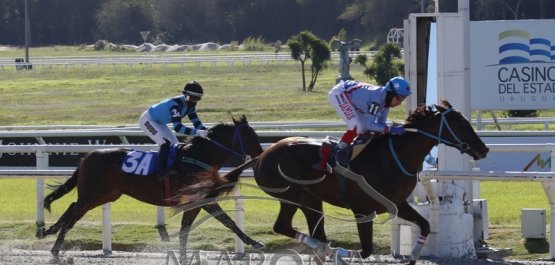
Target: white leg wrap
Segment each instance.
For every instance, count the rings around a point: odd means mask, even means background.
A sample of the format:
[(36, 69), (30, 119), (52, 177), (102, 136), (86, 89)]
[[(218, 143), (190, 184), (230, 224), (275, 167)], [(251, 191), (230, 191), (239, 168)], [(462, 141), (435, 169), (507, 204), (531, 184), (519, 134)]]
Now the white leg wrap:
[(417, 261), (419, 258), (423, 247), (427, 238), (421, 235), (420, 235), (410, 255), (410, 260), (413, 261)]
[(348, 250), (341, 248), (328, 248), (326, 251), (326, 256), (332, 260), (334, 265), (347, 265), (347, 261), (346, 263), (342, 258), (351, 258), (355, 255), (356, 251)]
[(353, 250), (348, 250), (341, 248), (328, 248), (326, 251), (326, 256), (331, 259), (335, 258), (333, 257), (346, 258), (352, 258), (358, 252)]
[(320, 241), (316, 239), (302, 233), (297, 233), (295, 237), (296, 240), (300, 242), (305, 243), (309, 246), (314, 250), (316, 250), (321, 247), (318, 243), (320, 243)]

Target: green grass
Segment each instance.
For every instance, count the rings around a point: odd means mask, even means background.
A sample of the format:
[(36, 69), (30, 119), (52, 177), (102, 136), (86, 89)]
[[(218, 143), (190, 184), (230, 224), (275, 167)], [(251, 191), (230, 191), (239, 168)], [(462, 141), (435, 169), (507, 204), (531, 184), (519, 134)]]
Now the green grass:
[[(31, 71), (0, 70), (0, 126), (35, 125), (111, 125), (136, 124), (141, 113), (149, 106), (165, 98), (178, 95), (186, 82), (194, 79), (203, 85), (206, 95), (198, 106), (199, 117), (205, 123), (230, 122), (230, 116), (246, 115), (249, 121), (341, 121), (337, 115), (327, 103), (327, 93), (335, 83), (338, 72), (336, 66), (325, 70), (319, 78), (313, 92), (302, 92), (302, 80), (298, 65), (236, 66), (201, 66), (139, 67), (111, 66), (43, 69), (39, 67)], [(488, 200), (490, 239), (486, 240), (493, 248), (512, 247), (516, 258), (548, 257), (547, 240), (521, 240), (520, 235), (520, 209), (525, 208), (550, 208), (543, 189), (539, 183), (509, 182), (481, 182), (481, 197)], [(52, 246), (54, 237), (39, 241), (34, 238), (36, 213), (35, 180), (0, 179), (0, 242), (30, 247), (48, 249)], [(172, 242), (161, 242), (156, 230), (156, 208), (125, 196), (112, 205), (114, 249), (139, 250), (143, 248), (177, 249), (177, 238), (172, 236)], [(278, 209), (277, 201), (245, 201), (246, 232), (254, 238), (267, 244), (269, 250), (292, 248), (306, 251), (295, 241), (273, 233), (272, 228)], [(99, 249), (101, 244), (101, 209), (97, 208), (88, 213), (66, 237), (67, 246), (72, 247)], [(210, 220), (191, 233), (189, 243), (192, 248), (233, 250), (233, 234), (216, 221)], [(353, 224), (326, 218), (326, 230), (334, 246), (355, 249), (359, 248), (356, 228)], [(71, 47), (31, 48), (31, 56), (110, 55), (118, 53), (81, 51)], [(52, 213), (46, 213), (46, 225), (52, 225), (76, 197), (74, 192), (52, 204)], [(375, 225), (374, 240), (377, 249), (389, 249), (390, 229), (389, 224)], [(172, 211), (166, 211), (166, 224), (171, 235), (177, 233), (181, 216), (172, 217)], [(405, 118), (404, 105), (391, 111), (389, 119), (399, 121)], [(301, 212), (295, 217), (295, 227), (304, 232), (308, 232)], [(359, 65), (352, 65), (351, 73), (355, 79), (366, 80)], [(0, 57), (24, 57), (24, 50), (0, 52)], [(513, 129), (526, 130), (544, 130), (543, 125), (516, 125)], [(346, 214), (351, 212), (326, 205), (326, 212), (333, 215)], [(538, 112), (543, 117), (555, 117), (553, 109)], [(232, 202), (225, 202), (224, 209), (233, 209)], [(244, 194), (260, 192), (241, 189)], [(483, 118), (492, 117), (488, 112), (483, 112)], [(496, 112), (497, 117), (502, 117), (502, 112)]]
[[(520, 238), (520, 209), (525, 208), (537, 208), (550, 209), (542, 188), (538, 183), (523, 183), (519, 184), (504, 182), (482, 182), (481, 187), (482, 198), (487, 199), (488, 207), (490, 237), (486, 242), (493, 248), (513, 248), (514, 258), (546, 258), (548, 251), (548, 240), (525, 240)], [(156, 207), (143, 203), (124, 195), (117, 201), (112, 204), (113, 248), (117, 250), (142, 250), (157, 251), (178, 248), (177, 236), (181, 215), (175, 215), (172, 209), (166, 208), (166, 227), (172, 238), (172, 242), (162, 242), (156, 228)], [(0, 244), (14, 244), (21, 247), (29, 248), (50, 249), (55, 238), (51, 236), (44, 240), (36, 240), (34, 236), (35, 230), (35, 179), (0, 179), (0, 205), (4, 205), (0, 209), (0, 232)], [(280, 204), (273, 200), (245, 200), (245, 231), (253, 238), (267, 244), (267, 252), (287, 248), (292, 248), (308, 254), (310, 250), (300, 245), (293, 240), (274, 233), (272, 229)], [(326, 205), (326, 231), (334, 246), (356, 249), (360, 248), (355, 223), (339, 220), (352, 215), (349, 210)], [(189, 246), (195, 249), (214, 250), (234, 250), (234, 238), (231, 232), (213, 219), (209, 219), (190, 234)], [(101, 248), (101, 207), (97, 207), (85, 215), (68, 234), (66, 248), (95, 249)], [(76, 193), (72, 192), (52, 204), (52, 213), (46, 213), (45, 219), (47, 226), (52, 225), (76, 198)], [(381, 225), (374, 224), (374, 239), (377, 250), (390, 249), (390, 224)], [(302, 213), (298, 212), (294, 220), (294, 227), (305, 233), (309, 232)], [(246, 196), (259, 196), (270, 198), (260, 190), (242, 185), (241, 193)], [(221, 205), (224, 210), (230, 211), (234, 210), (233, 201), (224, 201)], [(377, 224), (386, 221), (387, 215), (380, 215)], [(252, 179), (243, 179), (244, 183), (255, 184)], [(207, 215), (201, 211), (201, 216)], [(228, 212), (232, 217), (234, 212)], [(54, 182), (48, 179), (47, 183)]]

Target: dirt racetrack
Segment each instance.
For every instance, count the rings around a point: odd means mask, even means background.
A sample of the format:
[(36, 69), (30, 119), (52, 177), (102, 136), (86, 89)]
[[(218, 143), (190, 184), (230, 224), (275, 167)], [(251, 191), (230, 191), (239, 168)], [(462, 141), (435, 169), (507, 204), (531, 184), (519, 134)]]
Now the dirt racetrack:
[[(41, 250), (24, 250), (12, 248), (1, 248), (0, 253), (0, 264), (5, 265), (65, 264), (107, 264), (114, 265), (139, 264), (143, 265), (178, 264), (175, 259), (179, 255), (174, 252), (164, 253), (130, 252), (116, 251), (106, 256), (101, 250), (95, 251), (62, 251), (58, 261), (54, 261), (49, 251)], [(192, 265), (279, 265), (304, 264), (308, 265), (316, 264), (309, 255), (299, 255), (292, 251), (286, 251), (276, 254), (257, 252), (249, 252), (241, 254), (211, 251), (192, 251), (187, 254), (191, 254), (192, 261), (186, 263)], [(554, 260), (496, 260), (474, 259), (453, 259), (424, 257), (416, 264), (421, 265), (434, 265), (438, 264), (459, 265), (467, 264), (476, 265), (509, 264), (524, 265), (555, 264)], [(367, 265), (380, 264), (401, 265), (407, 262), (406, 257), (381, 256), (377, 257), (372, 256), (364, 260), (344, 260), (349, 264), (363, 264)], [(333, 265), (333, 261), (329, 260), (325, 264)]]

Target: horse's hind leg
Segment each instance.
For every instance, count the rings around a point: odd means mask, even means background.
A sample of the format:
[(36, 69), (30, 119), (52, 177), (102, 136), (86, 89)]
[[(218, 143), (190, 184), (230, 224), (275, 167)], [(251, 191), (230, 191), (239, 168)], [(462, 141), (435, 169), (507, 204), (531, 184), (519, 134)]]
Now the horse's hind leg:
[(398, 217), (414, 223), (420, 227), (421, 233), (419, 238), (412, 250), (410, 256), (410, 261), (406, 265), (414, 265), (419, 258), (423, 247), (428, 236), (430, 232), (430, 225), (428, 221), (419, 213), (411, 206), (405, 201), (398, 206)]
[(203, 209), (208, 212), (208, 213), (219, 221), (226, 227), (230, 229), (246, 244), (253, 246), (253, 248), (258, 249), (262, 248), (265, 246), (263, 243), (256, 241), (244, 233), (230, 217), (217, 203), (214, 203), (203, 206)]
[(183, 214), (182, 218), (180, 231), (179, 235), (180, 249), (180, 264), (187, 264), (186, 261), (186, 255), (188, 235), (189, 235), (191, 227), (193, 223), (200, 211), (200, 208), (197, 207), (186, 211)]
[(51, 226), (46, 230), (43, 227), (38, 230), (37, 231), (36, 237), (40, 239), (42, 239), (50, 235), (55, 234), (59, 231), (63, 224), (68, 219), (68, 215), (70, 215), (75, 204), (75, 202), (71, 204), (68, 208), (55, 224)]
[(68, 208), (57, 223), (56, 223), (59, 227), (56, 229), (60, 229), (59, 235), (52, 248), (51, 252), (55, 258), (57, 258), (62, 245), (65, 238), (66, 233), (71, 229), (78, 220), (80, 220), (89, 209), (84, 206), (78, 202), (73, 202)]

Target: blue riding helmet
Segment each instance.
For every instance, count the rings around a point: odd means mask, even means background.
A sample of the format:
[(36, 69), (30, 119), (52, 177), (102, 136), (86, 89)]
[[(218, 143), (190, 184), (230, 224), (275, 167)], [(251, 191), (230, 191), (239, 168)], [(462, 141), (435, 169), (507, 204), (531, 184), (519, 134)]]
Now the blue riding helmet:
[(402, 77), (395, 77), (391, 79), (390, 79), (386, 85), (386, 91), (388, 91), (393, 92), (393, 88), (395, 90), (394, 92), (399, 95), (408, 96), (412, 93), (410, 88), (410, 84)]

